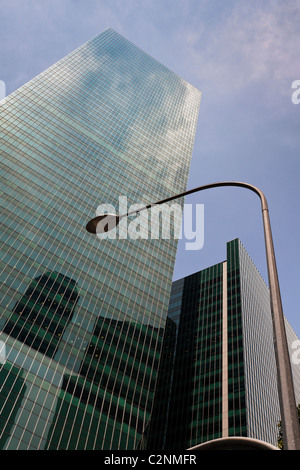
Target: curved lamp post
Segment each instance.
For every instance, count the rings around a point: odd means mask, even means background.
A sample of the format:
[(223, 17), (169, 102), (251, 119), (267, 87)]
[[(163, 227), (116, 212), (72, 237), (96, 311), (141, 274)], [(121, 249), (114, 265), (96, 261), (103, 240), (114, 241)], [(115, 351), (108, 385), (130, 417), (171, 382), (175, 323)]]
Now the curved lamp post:
[[(277, 368), (279, 396), (281, 415), (284, 446), (288, 450), (300, 450), (300, 430), (295, 398), (293, 381), (283, 313), (278, 276), (270, 222), (267, 201), (263, 192), (256, 187), (247, 183), (231, 181), (213, 183), (201, 186), (167, 198), (140, 208), (140, 209), (121, 215), (117, 215), (107, 214), (98, 216), (89, 221), (86, 228), (89, 233), (98, 233), (110, 230), (119, 224), (120, 219), (140, 212), (151, 207), (169, 202), (175, 199), (189, 195), (193, 193), (217, 187), (232, 186), (245, 188), (251, 190), (259, 196), (261, 203), (264, 231), (270, 295), (271, 311), (273, 324), (275, 356)], [(99, 231), (99, 224), (101, 227)]]

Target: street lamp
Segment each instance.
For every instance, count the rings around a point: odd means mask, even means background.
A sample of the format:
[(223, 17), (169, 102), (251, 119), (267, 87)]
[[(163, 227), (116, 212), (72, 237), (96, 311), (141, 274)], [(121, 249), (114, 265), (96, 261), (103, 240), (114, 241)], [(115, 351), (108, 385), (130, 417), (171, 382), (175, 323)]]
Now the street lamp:
[(247, 183), (230, 181), (213, 183), (201, 186), (167, 198), (140, 208), (140, 209), (120, 215), (107, 214), (98, 216), (89, 221), (86, 228), (89, 233), (96, 233), (105, 232), (117, 226), (122, 218), (141, 212), (154, 206), (159, 205), (190, 194), (212, 188), (228, 186), (241, 187), (251, 190), (259, 196), (261, 204), (265, 242), (266, 255), (268, 268), (268, 275), (270, 295), (271, 312), (273, 325), (273, 334), (278, 380), (279, 397), (282, 423), (283, 439), (285, 449), (290, 450), (300, 450), (300, 430), (297, 410), (295, 400), (294, 387), (284, 320), (275, 255), (272, 236), (268, 207), (266, 198), (262, 191), (256, 187)]

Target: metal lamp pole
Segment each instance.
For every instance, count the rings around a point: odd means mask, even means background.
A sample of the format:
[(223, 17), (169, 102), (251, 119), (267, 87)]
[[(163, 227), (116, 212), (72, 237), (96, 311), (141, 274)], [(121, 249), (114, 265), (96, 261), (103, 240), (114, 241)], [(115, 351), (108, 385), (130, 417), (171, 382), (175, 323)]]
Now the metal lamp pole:
[(89, 233), (97, 233), (97, 225), (102, 221), (102, 231), (107, 231), (118, 225), (121, 218), (129, 216), (150, 208), (191, 194), (197, 192), (212, 188), (228, 186), (242, 187), (250, 190), (254, 192), (259, 196), (261, 203), (264, 232), (270, 296), (271, 311), (273, 326), (273, 334), (278, 380), (279, 397), (281, 414), (284, 448), (287, 450), (300, 450), (300, 429), (295, 399), (293, 380), (286, 334), (276, 262), (267, 202), (266, 198), (262, 191), (256, 187), (247, 183), (226, 181), (208, 184), (178, 194), (140, 208), (139, 210), (116, 216), (107, 214), (98, 216), (88, 222), (86, 228)]

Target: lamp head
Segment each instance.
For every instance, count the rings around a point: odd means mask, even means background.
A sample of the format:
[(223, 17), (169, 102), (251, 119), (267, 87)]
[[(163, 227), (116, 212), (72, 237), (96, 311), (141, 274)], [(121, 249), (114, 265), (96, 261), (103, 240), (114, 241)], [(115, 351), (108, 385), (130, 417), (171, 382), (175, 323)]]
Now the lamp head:
[(96, 217), (92, 219), (88, 222), (86, 226), (86, 230), (90, 233), (95, 234), (99, 234), (107, 232), (115, 228), (119, 223), (120, 218), (118, 215), (112, 214), (104, 214)]

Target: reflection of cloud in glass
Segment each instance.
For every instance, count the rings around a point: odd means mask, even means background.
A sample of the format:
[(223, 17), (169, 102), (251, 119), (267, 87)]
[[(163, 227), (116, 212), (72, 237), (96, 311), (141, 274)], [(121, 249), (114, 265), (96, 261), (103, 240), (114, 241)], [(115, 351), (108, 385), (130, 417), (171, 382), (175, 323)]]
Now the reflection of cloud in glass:
[[(81, 146), (85, 154), (89, 153), (97, 159), (97, 170), (109, 175), (109, 179), (119, 185), (121, 173), (122, 181), (117, 194), (113, 194), (110, 202), (114, 203), (119, 194), (128, 194), (129, 187), (132, 199), (128, 202), (147, 202), (153, 198), (163, 198), (174, 192), (174, 185), (180, 191), (185, 188), (193, 146), (191, 127), (196, 121), (200, 99), (200, 92), (175, 74), (114, 31), (109, 29), (89, 41), (51, 67), (48, 72), (40, 75), (41, 85), (51, 88), (55, 82), (56, 95), (50, 105), (53, 109), (53, 119), (57, 119), (57, 111), (61, 110), (64, 115), (63, 131), (67, 130), (67, 134), (76, 138), (72, 140)], [(134, 59), (128, 68), (128, 55), (132, 55)], [(99, 133), (94, 135), (98, 127)], [(69, 114), (70, 120), (65, 119)]]
[[(73, 85), (62, 98), (62, 106), (74, 116), (80, 111), (84, 126), (80, 129), (85, 135), (89, 128), (95, 128), (95, 122), (99, 122), (107, 134), (99, 136), (98, 147), (99, 167), (106, 166), (111, 153), (118, 156), (126, 171), (123, 175), (123, 185), (125, 190), (127, 183), (132, 186), (132, 175), (134, 175), (136, 183), (135, 187), (137, 196), (141, 198), (144, 193), (145, 183), (151, 186), (151, 193), (162, 196), (171, 192), (174, 185), (174, 180), (185, 181), (188, 170), (188, 166), (182, 153), (188, 149), (192, 152), (193, 142), (188, 140), (186, 131), (198, 110), (200, 93), (191, 86), (160, 63), (152, 60), (141, 50), (129, 42), (125, 42), (118, 34), (111, 30), (105, 33), (114, 37), (114, 41), (108, 41), (100, 47), (95, 47), (95, 38), (81, 47), (81, 54), (77, 54), (78, 75), (77, 85)], [(130, 53), (135, 55), (134, 67), (129, 69), (126, 57)], [(109, 168), (111, 178), (120, 173), (120, 167)], [(88, 72), (81, 72), (79, 65), (84, 60), (88, 65)], [(162, 172), (165, 176), (163, 188), (158, 182), (161, 178)], [(149, 198), (148, 194), (144, 197)]]
[[(57, 173), (60, 166), (55, 167), (53, 161), (71, 170), (69, 179), (66, 174), (58, 174), (57, 183), (50, 178), (48, 194), (51, 209), (40, 225), (35, 239), (48, 250), (45, 234), (52, 222), (57, 224), (60, 217), (65, 225), (65, 202), (74, 199), (73, 208), (67, 215), (76, 223), (69, 223), (68, 230), (62, 235), (64, 243), (69, 244), (69, 235), (79, 236), (78, 221), (83, 227), (85, 220), (81, 215), (89, 208), (95, 208), (101, 203), (109, 203), (117, 207), (120, 195), (127, 195), (129, 205), (138, 203), (142, 205), (185, 189), (193, 142), (193, 131), (188, 123), (198, 112), (200, 93), (179, 77), (112, 30), (107, 30), (68, 55), (34, 79), (34, 89), (30, 81), (17, 91), (22, 93), (23, 101), (14, 100), (15, 110), (35, 109), (28, 122), (35, 129), (40, 129), (41, 122), (45, 123), (41, 131), (45, 136), (45, 146), (32, 145), (31, 167), (47, 178), (48, 169)], [(169, 276), (169, 268), (162, 266), (161, 256), (151, 256), (151, 274), (142, 273), (137, 281), (133, 275), (128, 283), (127, 268), (132, 269), (132, 258), (139, 264), (143, 250), (162, 249), (164, 253), (171, 251), (174, 241), (160, 240), (149, 243), (142, 240), (130, 241), (125, 240), (118, 244), (118, 250), (126, 250), (126, 255), (118, 259), (118, 283), (123, 282), (121, 295), (116, 282), (105, 266), (100, 274), (89, 267), (104, 286), (109, 282), (110, 296), (120, 295), (132, 303), (127, 309), (127, 302), (119, 302), (117, 310), (122, 312), (122, 316), (132, 318), (135, 304), (135, 289), (143, 291), (144, 315), (146, 321), (154, 322), (149, 312), (155, 311), (160, 323), (163, 314), (155, 305), (156, 299), (165, 295), (166, 284), (154, 287), (157, 276)], [(95, 309), (97, 302), (93, 296), (93, 301), (83, 300), (90, 310)], [(96, 292), (94, 284), (86, 282), (87, 292)], [(66, 259), (71, 259), (63, 246)], [(87, 249), (88, 257), (93, 253)], [(70, 263), (78, 263), (75, 258)]]

